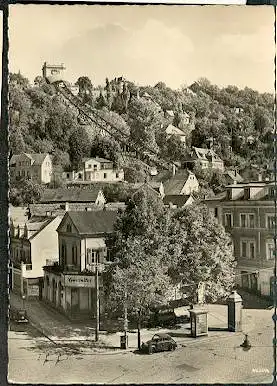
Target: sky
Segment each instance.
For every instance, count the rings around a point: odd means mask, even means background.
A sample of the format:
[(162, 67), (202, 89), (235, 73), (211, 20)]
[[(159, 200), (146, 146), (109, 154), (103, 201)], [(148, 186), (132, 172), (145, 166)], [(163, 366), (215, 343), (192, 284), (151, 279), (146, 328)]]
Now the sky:
[(66, 67), (65, 77), (68, 81), (75, 82), (79, 76), (88, 76), (94, 85), (104, 84), (106, 77), (111, 78), (122, 76), (139, 85), (154, 85), (160, 81), (175, 89), (185, 84), (189, 85), (201, 77), (206, 77), (213, 83), (221, 87), (232, 84), (242, 88), (246, 86), (262, 92), (274, 92), (274, 20), (273, 7), (265, 6), (179, 6), (155, 5), (144, 6), (128, 5), (121, 6), (93, 5), (18, 5), (10, 5), (9, 30), (9, 68), (11, 72), (20, 72), (31, 81), (40, 74), (42, 66), (45, 61), (52, 64), (64, 63)]

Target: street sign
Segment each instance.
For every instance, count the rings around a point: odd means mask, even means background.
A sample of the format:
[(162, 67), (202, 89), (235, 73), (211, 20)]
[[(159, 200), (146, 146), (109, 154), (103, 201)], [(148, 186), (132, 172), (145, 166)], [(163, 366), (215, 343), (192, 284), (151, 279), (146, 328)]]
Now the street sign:
[(28, 293), (27, 291), (28, 296), (32, 296), (37, 297), (39, 296), (39, 286), (37, 285), (29, 285), (27, 288)]
[(91, 288), (95, 288), (95, 278), (94, 276), (84, 275), (65, 275), (64, 278), (64, 286), (67, 287), (78, 287), (78, 288), (82, 287)]

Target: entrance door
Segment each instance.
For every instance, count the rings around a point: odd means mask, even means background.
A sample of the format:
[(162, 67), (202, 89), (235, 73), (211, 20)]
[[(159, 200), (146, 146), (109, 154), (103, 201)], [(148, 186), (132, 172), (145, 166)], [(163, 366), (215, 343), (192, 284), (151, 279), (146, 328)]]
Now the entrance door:
[(78, 311), (79, 311), (79, 292), (78, 288), (71, 288), (71, 308), (73, 312)]
[(253, 292), (257, 292), (258, 288), (258, 286), (257, 277), (255, 273), (252, 273), (250, 276), (250, 283), (251, 289)]

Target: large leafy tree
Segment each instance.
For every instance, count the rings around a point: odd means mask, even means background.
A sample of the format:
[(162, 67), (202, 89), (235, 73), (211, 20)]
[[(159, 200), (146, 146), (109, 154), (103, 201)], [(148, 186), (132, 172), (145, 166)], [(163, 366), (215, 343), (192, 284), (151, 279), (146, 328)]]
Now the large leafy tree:
[(142, 313), (147, 311), (151, 307), (166, 301), (166, 294), (170, 287), (170, 279), (167, 273), (166, 255), (167, 243), (166, 241), (169, 217), (166, 214), (163, 204), (152, 189), (146, 187), (137, 191), (129, 201), (125, 212), (120, 215), (115, 227), (115, 235), (112, 241), (115, 261), (109, 272), (106, 274), (108, 279), (107, 292), (107, 296), (111, 305), (111, 309), (123, 310), (125, 306), (129, 313), (139, 308)]
[(214, 301), (227, 295), (233, 287), (235, 275), (235, 262), (232, 249), (231, 239), (224, 229), (211, 214), (206, 206), (197, 204), (187, 207), (178, 211), (174, 215), (174, 230), (171, 234), (172, 239), (171, 244), (174, 248), (175, 253), (172, 255), (170, 271), (171, 277), (177, 282), (181, 282), (184, 286), (184, 290), (190, 297), (194, 298), (197, 293), (197, 289), (200, 283), (205, 282), (205, 293), (207, 301)]

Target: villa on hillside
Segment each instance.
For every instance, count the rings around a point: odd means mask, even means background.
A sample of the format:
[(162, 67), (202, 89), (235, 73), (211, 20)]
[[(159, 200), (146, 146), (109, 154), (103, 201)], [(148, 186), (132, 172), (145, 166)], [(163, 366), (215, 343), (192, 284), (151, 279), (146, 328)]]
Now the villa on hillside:
[(63, 176), (68, 182), (73, 181), (96, 182), (108, 182), (106, 183), (115, 182), (119, 182), (124, 181), (124, 173), (123, 169), (118, 169), (114, 168), (114, 165), (112, 161), (102, 158), (95, 157), (97, 158), (85, 158), (82, 162), (82, 166), (79, 171), (75, 172), (64, 172)]
[(53, 170), (52, 161), (50, 155), (47, 153), (23, 153), (19, 154), (13, 155), (10, 161), (10, 172), (11, 178), (18, 179), (22, 178), (25, 179), (29, 179), (37, 183), (42, 184), (40, 183), (46, 184), (51, 182)]
[(185, 162), (185, 166), (189, 168), (190, 168), (195, 165), (199, 165), (202, 169), (206, 169), (210, 168), (213, 169), (217, 169), (221, 171), (224, 171), (224, 163), (222, 159), (217, 155), (213, 149), (209, 149), (203, 148), (192, 147), (191, 154), (190, 152), (189, 156)]

